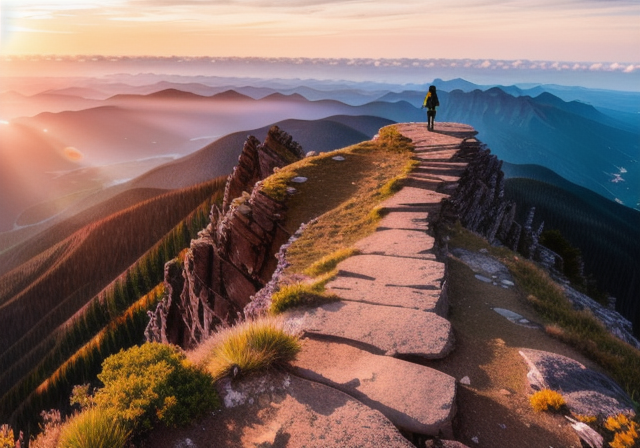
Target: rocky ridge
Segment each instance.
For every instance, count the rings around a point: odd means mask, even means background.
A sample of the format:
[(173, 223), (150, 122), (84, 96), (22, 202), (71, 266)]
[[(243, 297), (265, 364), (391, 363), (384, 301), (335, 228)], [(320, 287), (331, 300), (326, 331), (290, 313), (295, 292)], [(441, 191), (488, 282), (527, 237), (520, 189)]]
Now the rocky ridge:
[(213, 209), (210, 217), (211, 222), (191, 244), (182, 264), (176, 261), (166, 263), (165, 274), (166, 296), (153, 313), (145, 333), (146, 340), (176, 344), (184, 348), (192, 347), (213, 331), (216, 325), (233, 323), (242, 314), (251, 297), (267, 283), (276, 267), (277, 260), (273, 256), (290, 236), (281, 226), (286, 214), (286, 204), (263, 193), (260, 181), (271, 175), (274, 171), (304, 157), (302, 149), (287, 133), (274, 126), (269, 131), (263, 144), (252, 135), (246, 140), (237, 165), (227, 181), (222, 210)]

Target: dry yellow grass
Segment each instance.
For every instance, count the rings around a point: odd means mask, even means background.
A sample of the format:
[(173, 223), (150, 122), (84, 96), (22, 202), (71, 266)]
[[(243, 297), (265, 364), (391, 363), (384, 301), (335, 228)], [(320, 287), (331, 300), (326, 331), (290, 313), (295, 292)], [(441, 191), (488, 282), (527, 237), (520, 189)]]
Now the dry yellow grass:
[(258, 371), (283, 366), (294, 359), (301, 348), (298, 335), (285, 329), (284, 322), (280, 319), (268, 317), (246, 321), (220, 331), (213, 336), (211, 341), (205, 342), (205, 346), (209, 348), (209, 353), (204, 355), (205, 366), (215, 379), (219, 379), (231, 373), (244, 375)]

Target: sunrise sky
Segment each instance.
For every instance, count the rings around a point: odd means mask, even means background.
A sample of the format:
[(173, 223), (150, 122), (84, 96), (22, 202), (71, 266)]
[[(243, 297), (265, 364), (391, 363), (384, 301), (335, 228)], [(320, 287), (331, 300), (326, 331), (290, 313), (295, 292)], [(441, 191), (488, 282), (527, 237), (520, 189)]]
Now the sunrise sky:
[(482, 58), (614, 62), (623, 64), (640, 62), (640, 0), (603, 0), (1, 0), (1, 36), (0, 51), (2, 55), (33, 54), (76, 55), (80, 54), (186, 56), (212, 55), (223, 56), (293, 57), (444, 58)]

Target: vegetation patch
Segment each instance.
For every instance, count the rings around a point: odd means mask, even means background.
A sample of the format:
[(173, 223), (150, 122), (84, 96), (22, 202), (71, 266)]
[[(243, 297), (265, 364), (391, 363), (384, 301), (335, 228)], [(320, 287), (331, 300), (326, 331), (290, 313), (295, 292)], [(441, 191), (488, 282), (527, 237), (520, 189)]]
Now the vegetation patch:
[[(69, 395), (71, 385), (89, 381), (99, 373), (102, 361), (109, 355), (144, 341), (144, 330), (148, 322), (146, 311), (155, 307), (162, 293), (161, 288), (155, 287), (162, 281), (165, 263), (179, 254), (208, 222), (211, 205), (221, 201), (224, 190), (224, 179), (220, 178), (180, 192), (175, 200), (188, 207), (187, 195), (191, 201), (207, 196), (203, 202), (132, 265), (63, 325), (66, 315), (74, 313), (79, 300), (85, 300), (86, 288), (80, 289), (58, 306), (35, 326), (20, 332), (24, 336), (0, 356), (0, 363), (4, 368), (0, 373), (0, 421), (9, 420), (18, 429), (36, 428), (39, 410), (58, 406), (61, 396)], [(121, 231), (128, 232), (131, 226), (120, 223)], [(93, 248), (93, 254), (110, 251)], [(87, 265), (86, 260), (80, 260), (79, 264)], [(57, 328), (53, 331), (47, 332), (46, 328)], [(148, 212), (145, 217), (157, 215)], [(24, 321), (14, 324), (24, 326)], [(28, 276), (23, 282), (30, 281)], [(105, 234), (111, 234), (107, 228)]]
[(42, 421), (39, 425), (40, 432), (36, 437), (31, 439), (29, 443), (29, 448), (57, 448), (58, 442), (63, 425), (62, 417), (60, 411), (54, 410), (41, 412)]
[(8, 425), (4, 424), (0, 427), (0, 448), (14, 448), (15, 440), (13, 430)]
[(287, 188), (292, 179), (298, 175), (290, 167), (285, 167), (273, 175), (262, 181), (260, 192), (277, 201), (282, 202), (287, 198)]
[[(320, 259), (337, 251), (348, 247), (374, 230), (382, 214), (379, 209), (372, 212), (385, 197), (392, 183), (396, 189), (401, 180), (414, 166), (411, 142), (392, 126), (383, 128), (378, 139), (365, 142), (336, 151), (305, 159), (284, 169), (295, 170), (296, 175), (307, 177), (307, 182), (295, 185), (297, 192), (288, 199), (289, 209), (285, 226), (292, 233), (303, 223), (318, 219), (307, 227), (304, 233), (288, 250), (288, 259), (291, 264), (290, 272), (301, 272)], [(345, 160), (335, 160), (334, 156), (341, 156)]]
[(608, 444), (612, 448), (632, 448), (637, 446), (636, 443), (640, 438), (638, 431), (640, 431), (640, 425), (636, 422), (632, 420), (627, 416), (623, 414), (609, 417), (604, 424), (604, 428), (612, 433), (614, 439)]
[(261, 318), (256, 320), (245, 321), (234, 326), (220, 331), (213, 336), (210, 342), (204, 342), (211, 348), (205, 364), (215, 379), (219, 379), (232, 373), (236, 375), (244, 375), (267, 369), (282, 367), (294, 359), (301, 348), (298, 336), (289, 331), (285, 330), (283, 321), (275, 318)]
[(130, 432), (109, 413), (99, 408), (90, 408), (73, 417), (63, 426), (58, 443), (57, 448), (123, 448), (127, 442)]
[(564, 296), (562, 288), (551, 279), (547, 273), (532, 262), (514, 257), (505, 260), (518, 284), (522, 288), (529, 294), (528, 299), (538, 313), (551, 324), (548, 333), (578, 349), (586, 356), (596, 362), (608, 372), (627, 392), (636, 402), (640, 396), (640, 386), (637, 381), (640, 374), (640, 352), (614, 336), (588, 311), (579, 311), (574, 309), (568, 299)]
[(636, 403), (640, 398), (640, 386), (637, 380), (640, 376), (640, 352), (611, 334), (589, 310), (578, 311), (574, 309), (570, 301), (565, 297), (563, 288), (550, 277), (545, 270), (539, 267), (533, 262), (523, 259), (513, 252), (503, 247), (493, 247), (482, 237), (465, 229), (458, 222), (456, 225), (443, 229), (444, 236), (449, 237), (449, 246), (462, 247), (475, 252), (485, 248), (492, 255), (501, 260), (510, 270), (519, 287), (526, 293), (528, 302), (532, 304), (534, 309), (546, 322), (546, 333), (578, 349), (587, 357), (597, 363), (616, 381), (621, 385)]
[(150, 429), (159, 421), (171, 427), (185, 424), (206, 412), (219, 407), (219, 400), (213, 383), (213, 379), (208, 373), (187, 361), (185, 355), (177, 347), (158, 343), (147, 343), (111, 356), (104, 361), (103, 369), (97, 378), (105, 384), (95, 395), (94, 399), (97, 407), (113, 417), (127, 428), (140, 432)]
[(543, 389), (531, 395), (530, 402), (533, 408), (537, 412), (549, 411), (553, 410), (558, 411), (566, 406), (566, 402), (560, 393), (549, 389)]
[(273, 314), (278, 314), (297, 306), (318, 304), (334, 300), (339, 300), (337, 296), (326, 293), (324, 287), (328, 281), (334, 277), (334, 272), (330, 272), (317, 279), (312, 283), (298, 283), (282, 286), (278, 292), (272, 294), (270, 312)]
[(341, 248), (329, 255), (323, 257), (304, 270), (304, 274), (314, 277), (331, 272), (336, 268), (338, 263), (352, 256), (359, 254), (361, 252), (354, 248)]

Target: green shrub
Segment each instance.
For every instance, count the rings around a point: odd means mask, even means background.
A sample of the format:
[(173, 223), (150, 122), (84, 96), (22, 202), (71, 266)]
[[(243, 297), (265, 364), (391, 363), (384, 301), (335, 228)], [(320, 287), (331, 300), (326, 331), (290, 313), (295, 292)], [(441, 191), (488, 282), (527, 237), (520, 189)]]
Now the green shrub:
[(71, 419), (63, 426), (58, 444), (58, 448), (120, 448), (124, 447), (130, 434), (110, 413), (98, 408), (90, 408), (75, 416)]
[(557, 230), (547, 230), (542, 233), (540, 240), (541, 243), (561, 256), (564, 262), (563, 273), (574, 285), (583, 285), (585, 281), (582, 271), (582, 258), (581, 251), (577, 248), (571, 245), (567, 239)]
[(183, 425), (207, 411), (218, 407), (218, 399), (211, 376), (186, 360), (185, 356), (177, 347), (155, 343), (148, 343), (121, 352), (106, 359), (103, 364), (103, 370), (98, 376), (105, 386), (95, 394), (95, 401), (97, 406), (114, 414), (118, 421), (138, 431), (150, 430), (155, 422), (159, 421), (169, 426)]
[(275, 318), (261, 318), (261, 319), (243, 322), (232, 327), (221, 331), (215, 336), (216, 340), (207, 367), (217, 380), (230, 373), (236, 367), (242, 375), (265, 369), (282, 366), (289, 362), (294, 360), (301, 347), (297, 336), (285, 330), (283, 321)]
[(90, 407), (94, 404), (89, 384), (83, 384), (74, 386), (70, 398), (70, 403), (72, 406), (76, 405), (82, 410), (88, 409)]

